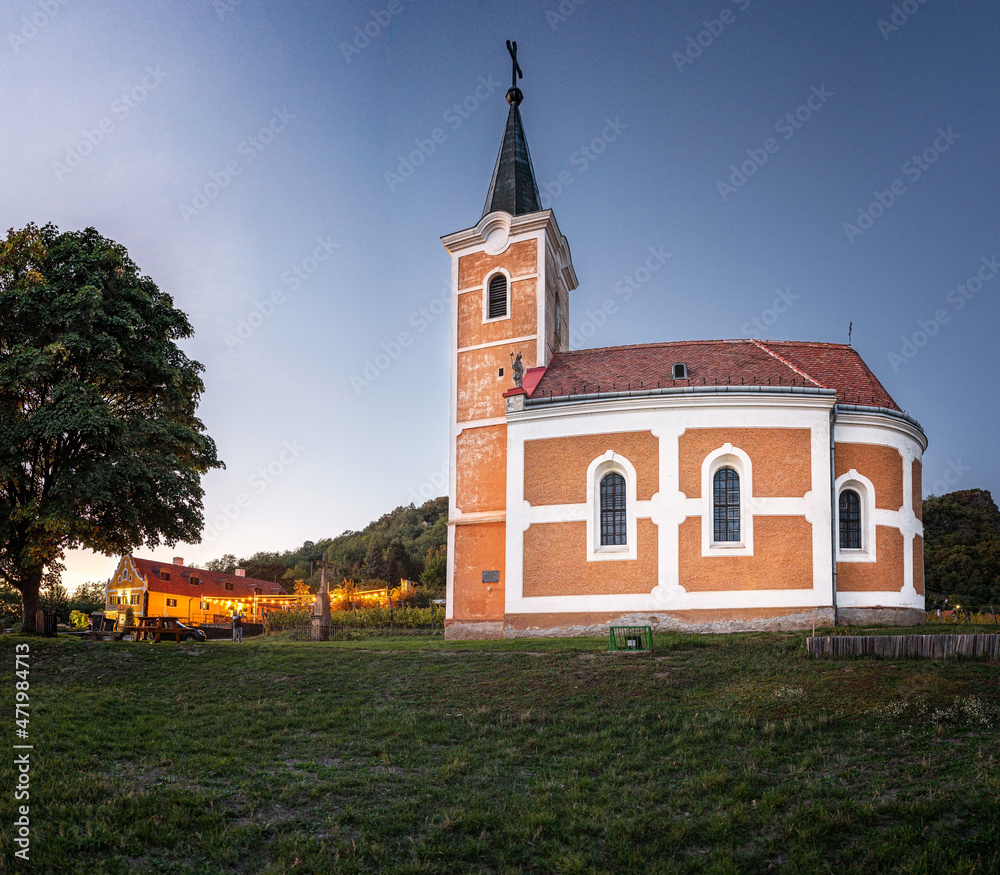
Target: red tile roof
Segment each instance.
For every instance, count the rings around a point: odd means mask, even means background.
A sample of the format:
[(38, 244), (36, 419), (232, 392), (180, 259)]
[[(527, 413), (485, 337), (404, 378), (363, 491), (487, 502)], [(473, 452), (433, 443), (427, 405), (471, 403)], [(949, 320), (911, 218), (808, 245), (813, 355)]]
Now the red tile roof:
[[(131, 556), (131, 560), (140, 576), (146, 579), (150, 591), (190, 597), (226, 599), (252, 599), (255, 587), (260, 587), (262, 595), (286, 595), (286, 590), (277, 583), (206, 570), (165, 562), (160, 562)], [(160, 579), (160, 570), (169, 572), (169, 580)], [(191, 583), (192, 575), (201, 581), (196, 586)], [(234, 585), (232, 590), (226, 589), (225, 584), (228, 580)]]
[(546, 368), (542, 367), (528, 368), (523, 375), (522, 386), (526, 391), (529, 396), (533, 393), (539, 382), (546, 372)]
[[(533, 400), (593, 393), (652, 390), (660, 388), (714, 386), (790, 386), (834, 389), (839, 403), (881, 407), (899, 411), (899, 407), (852, 347), (841, 344), (810, 342), (735, 340), (687, 341), (590, 349), (557, 353), (529, 396)], [(672, 369), (675, 362), (687, 365), (688, 379), (673, 380)]]

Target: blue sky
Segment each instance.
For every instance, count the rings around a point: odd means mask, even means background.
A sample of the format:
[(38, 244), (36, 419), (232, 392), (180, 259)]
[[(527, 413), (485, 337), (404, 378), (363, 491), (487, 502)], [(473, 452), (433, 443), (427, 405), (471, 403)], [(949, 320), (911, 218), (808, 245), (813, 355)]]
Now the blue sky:
[[(853, 320), (853, 343), (899, 404), (922, 423), (931, 443), (925, 458), (925, 492), (999, 485), (996, 337), (1000, 300), (997, 154), (1000, 8), (989, 2), (761, 2), (757, 0), (616, 4), (595, 2), (280, 2), (188, 0), (145, 5), (107, 0), (14, 0), (0, 9), (0, 220), (5, 228), (52, 221), (66, 231), (91, 225), (120, 244), (192, 320), (196, 333), (185, 349), (207, 367), (201, 414), (228, 467), (205, 478), (207, 530), (202, 544), (136, 551), (196, 563), (224, 554), (284, 549), (356, 528), (396, 506), (439, 494), (447, 451), (448, 321), (441, 311), (451, 263), (438, 238), (478, 222), (504, 127), (510, 70), (504, 39), (517, 39), (525, 97), (521, 110), (539, 186), (570, 242), (580, 283), (570, 303), (575, 347), (746, 336), (844, 342)], [(73, 553), (66, 584), (109, 577), (115, 560)], [(639, 290), (602, 324), (592, 314), (629, 279)], [(652, 248), (670, 254), (661, 270), (639, 274)]]

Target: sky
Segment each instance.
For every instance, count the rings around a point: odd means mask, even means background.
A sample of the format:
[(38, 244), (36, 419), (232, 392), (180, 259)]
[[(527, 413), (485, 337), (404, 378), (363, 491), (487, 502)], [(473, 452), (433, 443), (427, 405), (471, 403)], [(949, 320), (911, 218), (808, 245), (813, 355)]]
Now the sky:
[[(52, 221), (63, 231), (92, 227), (126, 247), (135, 262), (189, 316), (196, 333), (182, 348), (206, 367), (199, 413), (227, 466), (204, 477), (206, 526), (201, 543), (137, 548), (136, 554), (202, 564), (217, 556), (287, 549), (357, 529), (394, 508), (446, 493), (450, 259), (439, 238), (478, 223), (503, 131), (511, 71), (504, 40), (517, 40), (524, 98), (520, 108), (540, 191), (569, 241), (581, 286), (571, 296), (572, 348), (660, 341), (749, 337), (842, 342), (850, 340), (901, 407), (921, 422), (929, 440), (924, 469), (925, 494), (977, 487), (1000, 492), (997, 330), (1000, 314), (998, 120), (1000, 5), (987, 1), (720, 0), (617, 4), (587, 0), (508, 2), (169, 0), (151, 5), (112, 0), (8, 0), (0, 8), (0, 215), (3, 230)], [(117, 559), (76, 551), (67, 554), (66, 586), (110, 577)], [(639, 290), (606, 319), (600, 311), (622, 282)], [(652, 249), (658, 270), (645, 270)]]

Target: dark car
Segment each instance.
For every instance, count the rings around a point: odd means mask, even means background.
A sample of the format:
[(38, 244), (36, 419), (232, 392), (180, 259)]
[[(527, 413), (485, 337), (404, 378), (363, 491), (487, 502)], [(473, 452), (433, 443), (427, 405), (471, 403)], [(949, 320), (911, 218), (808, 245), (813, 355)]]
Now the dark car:
[(174, 621), (177, 628), (188, 633), (185, 637), (185, 640), (205, 642), (207, 639), (206, 633), (201, 629), (189, 627), (179, 621)]

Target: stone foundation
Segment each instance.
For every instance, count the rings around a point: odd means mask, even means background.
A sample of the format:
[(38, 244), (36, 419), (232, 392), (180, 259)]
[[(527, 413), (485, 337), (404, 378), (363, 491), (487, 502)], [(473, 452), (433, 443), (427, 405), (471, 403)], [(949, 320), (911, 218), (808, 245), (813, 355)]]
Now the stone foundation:
[(445, 640), (465, 640), (498, 639), (504, 638), (504, 623), (500, 621), (468, 621), (451, 619), (453, 620), (445, 620), (445, 630), (444, 634)]
[(867, 626), (871, 625), (904, 626), (923, 625), (926, 621), (926, 613), (923, 609), (917, 608), (887, 607), (843, 607), (838, 609), (838, 624), (842, 626), (849, 625)]
[(536, 614), (506, 615), (503, 635), (508, 638), (529, 637), (607, 636), (611, 625), (630, 625), (651, 626), (654, 632), (665, 632), (669, 631), (716, 634), (753, 631), (764, 632), (803, 630), (818, 626), (833, 626), (833, 610), (830, 606), (813, 609), (792, 608), (788, 609), (697, 610), (663, 612), (646, 612), (627, 614), (595, 613)]
[[(611, 625), (651, 626), (654, 632), (683, 632), (707, 634), (726, 634), (742, 632), (782, 632), (834, 626), (834, 608), (827, 606), (813, 609), (791, 608), (684, 610), (678, 611), (622, 613), (596, 612), (529, 614), (507, 614), (503, 621), (463, 620), (447, 620), (445, 624), (445, 640), (551, 637), (607, 637)], [(927, 614), (918, 608), (881, 607), (852, 607), (837, 609), (838, 626), (860, 625), (910, 626), (923, 624)]]

